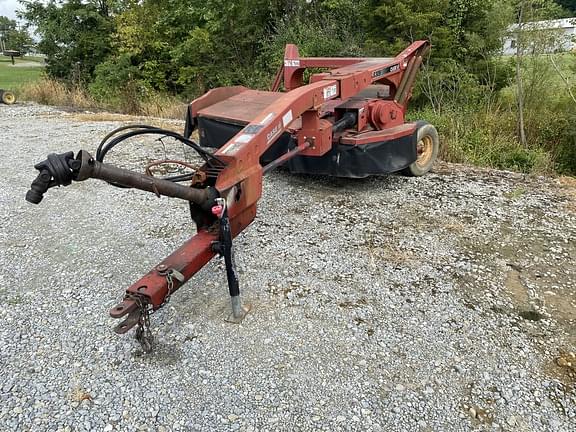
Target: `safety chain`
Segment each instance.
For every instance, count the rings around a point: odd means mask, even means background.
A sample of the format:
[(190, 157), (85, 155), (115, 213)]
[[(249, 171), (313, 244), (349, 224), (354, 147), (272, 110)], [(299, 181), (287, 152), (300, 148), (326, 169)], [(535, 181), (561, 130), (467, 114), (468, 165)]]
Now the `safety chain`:
[(173, 273), (169, 272), (166, 274), (167, 288), (167, 294), (164, 300), (164, 304), (168, 303), (172, 294), (173, 288), (174, 286), (172, 274)]
[(164, 275), (166, 279), (167, 283), (167, 294), (164, 300), (163, 305), (167, 304), (169, 301), (174, 289), (174, 279), (175, 279), (182, 284), (186, 280), (183, 274), (176, 270), (171, 268), (159, 273)]
[[(140, 315), (135, 332), (135, 338), (140, 344), (144, 353), (148, 353), (152, 352), (154, 339), (151, 329), (150, 321), (150, 317), (152, 310), (148, 300), (146, 297), (139, 295), (130, 295), (129, 298), (135, 302), (140, 312)], [(184, 283), (185, 279), (184, 275), (175, 269), (159, 268), (159, 274), (165, 276), (167, 284), (167, 294), (162, 305), (163, 306), (168, 303), (174, 290), (174, 278), (181, 283)]]
[(154, 339), (151, 329), (150, 320), (150, 310), (148, 302), (143, 296), (132, 296), (140, 311), (140, 316), (135, 333), (135, 338), (140, 344), (144, 353), (148, 353), (152, 352)]

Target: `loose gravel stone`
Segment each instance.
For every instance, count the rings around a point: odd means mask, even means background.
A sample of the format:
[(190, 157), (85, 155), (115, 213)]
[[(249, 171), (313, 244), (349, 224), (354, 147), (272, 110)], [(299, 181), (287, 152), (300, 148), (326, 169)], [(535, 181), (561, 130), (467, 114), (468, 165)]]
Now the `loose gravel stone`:
[[(99, 140), (122, 121), (94, 121), (95, 116), (29, 104), (0, 106), (0, 123), (3, 131), (0, 185), (0, 430), (240, 431), (415, 431), (509, 430), (574, 431), (576, 404), (574, 367), (576, 303), (576, 185), (570, 179), (539, 177), (439, 163), (433, 173), (419, 179), (394, 176), (356, 180), (291, 175), (281, 170), (267, 175), (256, 221), (236, 239), (236, 255), (244, 299), (255, 307), (240, 326), (224, 323), (229, 305), (223, 264), (215, 259), (171, 298), (170, 303), (151, 317), (157, 344), (155, 352), (145, 356), (130, 335), (118, 336), (110, 328), (117, 323), (107, 315), (129, 286), (190, 237), (195, 231), (184, 203), (137, 191), (117, 189), (95, 180), (49, 190), (38, 207), (23, 201), (35, 173), (32, 166), (51, 152), (84, 149), (94, 152)], [(112, 150), (108, 161), (139, 171), (150, 159), (179, 158), (198, 161), (180, 145), (143, 139)]]

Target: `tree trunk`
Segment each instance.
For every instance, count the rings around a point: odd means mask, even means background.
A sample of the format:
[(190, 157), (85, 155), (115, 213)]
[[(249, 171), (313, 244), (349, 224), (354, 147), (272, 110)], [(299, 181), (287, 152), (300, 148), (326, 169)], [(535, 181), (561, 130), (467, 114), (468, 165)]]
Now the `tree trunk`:
[(524, 10), (525, 2), (521, 0), (518, 22), (518, 27), (516, 35), (516, 76), (517, 86), (518, 124), (518, 134), (520, 142), (523, 146), (526, 146), (526, 139), (524, 117), (524, 92), (521, 71), (521, 67), (523, 51), (523, 39), (522, 41)]

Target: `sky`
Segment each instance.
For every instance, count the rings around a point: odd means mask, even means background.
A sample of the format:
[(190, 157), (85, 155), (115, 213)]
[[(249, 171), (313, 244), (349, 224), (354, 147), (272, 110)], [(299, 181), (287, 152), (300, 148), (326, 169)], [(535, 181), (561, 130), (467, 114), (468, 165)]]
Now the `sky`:
[(18, 0), (0, 0), (0, 15), (3, 16), (7, 16), (7, 17), (12, 19), (16, 19), (16, 18), (15, 10), (20, 6), (18, 2)]

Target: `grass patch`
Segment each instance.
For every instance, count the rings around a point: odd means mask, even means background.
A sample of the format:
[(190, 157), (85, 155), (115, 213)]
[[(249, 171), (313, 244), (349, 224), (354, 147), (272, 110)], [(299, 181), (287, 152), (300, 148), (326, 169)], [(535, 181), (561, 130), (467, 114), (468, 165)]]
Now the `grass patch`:
[(137, 98), (129, 93), (120, 95), (112, 100), (99, 101), (92, 97), (86, 89), (75, 87), (70, 87), (56, 80), (45, 78), (22, 85), (20, 93), (20, 99), (34, 101), (46, 105), (77, 108), (85, 110), (108, 111), (115, 113), (137, 116), (184, 120), (187, 104), (173, 96), (156, 93), (142, 99)]
[(446, 161), (493, 168), (512, 170), (527, 173), (549, 173), (554, 171), (554, 156), (542, 146), (534, 142), (525, 147), (519, 144), (515, 132), (515, 117), (513, 113), (497, 109), (492, 111), (482, 110), (447, 110), (441, 113), (435, 113), (431, 108), (411, 113), (409, 117), (413, 119), (425, 119), (434, 125), (438, 130), (441, 142), (440, 158)]
[(36, 57), (27, 57), (15, 58), (15, 64), (13, 66), (9, 57), (0, 56), (0, 89), (8, 89), (14, 91), (19, 91), (23, 85), (37, 81), (41, 78), (44, 70), (42, 63), (42, 58)]
[(63, 84), (55, 80), (45, 78), (43, 79), (28, 83), (21, 87), (20, 96), (22, 100), (30, 100), (47, 105), (73, 107), (83, 109), (91, 109), (97, 107), (97, 103), (88, 95), (86, 91), (80, 88), (70, 88)]

